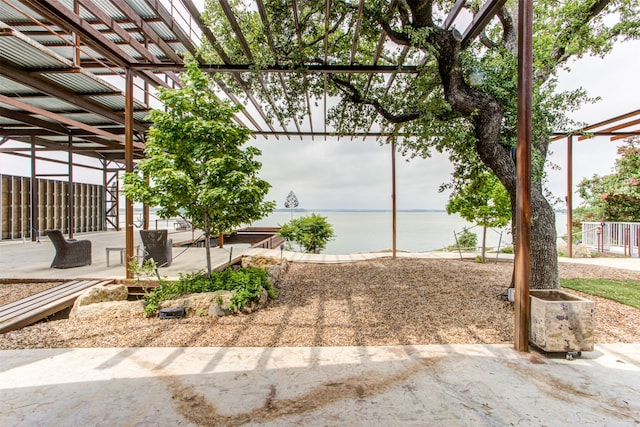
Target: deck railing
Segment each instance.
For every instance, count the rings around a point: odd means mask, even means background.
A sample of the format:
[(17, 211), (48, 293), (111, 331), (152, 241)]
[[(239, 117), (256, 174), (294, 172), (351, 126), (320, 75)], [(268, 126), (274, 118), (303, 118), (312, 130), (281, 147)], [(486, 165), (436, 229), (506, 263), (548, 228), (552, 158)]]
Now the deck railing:
[(591, 249), (601, 252), (606, 252), (622, 254), (626, 256), (639, 256), (640, 232), (640, 223), (634, 222), (582, 222), (582, 243)]

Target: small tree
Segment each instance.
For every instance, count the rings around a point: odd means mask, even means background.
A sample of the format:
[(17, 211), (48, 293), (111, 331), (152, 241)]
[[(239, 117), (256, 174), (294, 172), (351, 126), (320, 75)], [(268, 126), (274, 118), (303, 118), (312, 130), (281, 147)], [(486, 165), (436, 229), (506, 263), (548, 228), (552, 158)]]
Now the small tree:
[(290, 209), (291, 213), (291, 217), (293, 220), (293, 209), (298, 207), (299, 206), (299, 202), (293, 190), (291, 190), (287, 196), (284, 205), (285, 207)]
[(589, 179), (584, 179), (578, 186), (580, 195), (584, 200), (584, 207), (611, 221), (640, 221), (640, 138), (631, 138), (617, 150), (620, 156), (617, 160), (612, 174), (601, 176), (595, 175)]
[(279, 235), (287, 240), (295, 242), (305, 249), (303, 250), (308, 253), (313, 253), (319, 250), (325, 249), (328, 241), (332, 240), (335, 235), (333, 228), (327, 221), (326, 217), (314, 214), (310, 216), (297, 218), (282, 226)]
[(482, 262), (485, 262), (486, 238), (486, 227), (505, 227), (511, 219), (511, 207), (509, 195), (504, 187), (493, 173), (483, 172), (474, 176), (472, 180), (464, 186), (458, 186), (450, 197), (447, 207), (447, 213), (458, 213), (466, 220), (483, 226), (482, 249)]
[(197, 63), (192, 58), (186, 58), (187, 71), (181, 75), (182, 89), (160, 89), (159, 96), (166, 108), (150, 112), (153, 125), (149, 132), (145, 146), (146, 158), (138, 163), (133, 173), (126, 173), (124, 179), (124, 192), (130, 199), (152, 206), (159, 206), (158, 215), (163, 218), (180, 216), (204, 231), (205, 238), (207, 271), (211, 275), (210, 238), (238, 226), (257, 220), (272, 212), (275, 207), (275, 201), (263, 201), (271, 185), (257, 176), (262, 164), (253, 159), (262, 153), (255, 147), (240, 148), (248, 139), (250, 131), (234, 123), (232, 118), (237, 109), (217, 99), (210, 78), (200, 70)]

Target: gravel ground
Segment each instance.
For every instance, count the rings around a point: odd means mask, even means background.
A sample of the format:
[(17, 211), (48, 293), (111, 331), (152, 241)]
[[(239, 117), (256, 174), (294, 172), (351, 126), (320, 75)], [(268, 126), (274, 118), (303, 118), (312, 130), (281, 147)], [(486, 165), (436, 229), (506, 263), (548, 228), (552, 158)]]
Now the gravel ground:
[(37, 293), (50, 288), (61, 284), (63, 282), (39, 282), (33, 283), (0, 283), (0, 305), (4, 305)]
[[(460, 260), (408, 259), (383, 259), (356, 263), (334, 264), (291, 264), (289, 271), (278, 288), (279, 298), (270, 302), (266, 308), (252, 314), (214, 318), (191, 318), (175, 320), (146, 319), (142, 315), (113, 318), (93, 318), (71, 319), (44, 322), (19, 330), (0, 335), (0, 349), (79, 347), (195, 346), (316, 346), (403, 345), (470, 343), (510, 343), (513, 339), (513, 305), (498, 296), (505, 291), (511, 278), (512, 264), (507, 262), (484, 264)], [(596, 324), (595, 339), (597, 343), (626, 342), (640, 342), (640, 310), (600, 298), (588, 296), (596, 302)], [(561, 263), (561, 277), (593, 277), (640, 280), (640, 272), (586, 265)]]

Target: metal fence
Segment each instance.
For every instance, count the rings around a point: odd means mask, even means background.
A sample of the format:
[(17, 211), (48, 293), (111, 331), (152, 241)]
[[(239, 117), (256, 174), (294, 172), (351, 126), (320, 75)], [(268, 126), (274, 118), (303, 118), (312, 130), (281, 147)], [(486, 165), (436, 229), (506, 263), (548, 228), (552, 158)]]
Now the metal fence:
[(606, 252), (622, 254), (626, 256), (639, 256), (640, 232), (640, 223), (632, 222), (582, 222), (582, 243), (591, 249), (601, 252)]

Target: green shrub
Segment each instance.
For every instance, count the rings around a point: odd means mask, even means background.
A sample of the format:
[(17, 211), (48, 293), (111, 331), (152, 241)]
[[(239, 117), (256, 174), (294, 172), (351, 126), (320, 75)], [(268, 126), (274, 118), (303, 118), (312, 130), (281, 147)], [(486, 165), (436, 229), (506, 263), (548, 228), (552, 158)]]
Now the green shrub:
[(448, 248), (451, 252), (459, 249), (462, 250), (474, 250), (477, 246), (477, 234), (473, 233), (466, 229), (458, 235), (457, 240), (457, 245), (453, 245)]
[(308, 253), (313, 253), (317, 250), (325, 249), (328, 242), (334, 238), (335, 234), (332, 225), (328, 222), (326, 217), (314, 214), (310, 216), (302, 217), (292, 220), (288, 223), (283, 225), (279, 231), (279, 235), (288, 241), (297, 243)]
[(174, 299), (186, 294), (208, 292), (213, 292), (221, 290), (235, 291), (228, 308), (232, 310), (240, 310), (249, 302), (258, 300), (263, 289), (267, 290), (269, 297), (276, 298), (276, 294), (273, 286), (269, 281), (265, 270), (256, 268), (245, 268), (235, 271), (231, 267), (221, 272), (213, 272), (210, 277), (203, 271), (185, 274), (180, 274), (179, 280), (174, 282), (163, 282), (151, 292), (145, 295), (145, 313), (147, 317), (155, 316), (160, 302), (165, 300)]
[(500, 249), (500, 253), (510, 254), (514, 254), (515, 251), (514, 246), (510, 245), (511, 246), (506, 246)]

